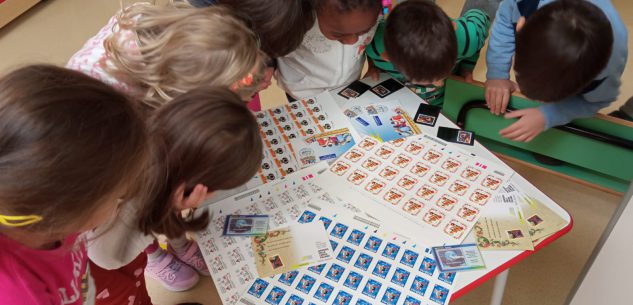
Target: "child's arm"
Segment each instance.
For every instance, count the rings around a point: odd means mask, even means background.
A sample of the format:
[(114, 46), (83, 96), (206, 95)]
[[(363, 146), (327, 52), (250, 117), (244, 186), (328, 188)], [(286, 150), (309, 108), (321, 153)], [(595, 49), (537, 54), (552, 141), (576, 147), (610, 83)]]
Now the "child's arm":
[(455, 20), (458, 51), (458, 57), (463, 59), (458, 63), (457, 72), (464, 76), (467, 74), (472, 74), (480, 55), (480, 51), (483, 47), (488, 36), (488, 31), (490, 27), (490, 19), (483, 11), (476, 9), (470, 9), (463, 16)]
[(512, 21), (513, 10), (516, 5), (515, 1), (509, 0), (504, 0), (499, 6), (495, 20), (492, 26), (486, 58), (487, 62), (487, 79), (510, 79), (509, 73), (511, 68), (513, 55), (515, 50), (515, 26)]
[(487, 64), (486, 98), (487, 104), (493, 114), (499, 114), (505, 112), (511, 93), (517, 89), (516, 84), (509, 80), (510, 76), (509, 74), (515, 49), (515, 26), (512, 21), (512, 18), (515, 13), (516, 5), (516, 0), (504, 0), (499, 6), (495, 20), (492, 26), (488, 48), (486, 56)]
[(552, 127), (565, 124), (574, 119), (594, 116), (600, 109), (609, 105), (612, 101), (589, 102), (582, 96), (574, 96), (559, 102), (548, 103), (536, 108), (529, 108), (510, 112), (505, 115), (505, 119), (517, 118), (518, 121), (501, 130), (500, 134), (504, 137), (514, 141), (528, 142), (545, 130)]
[(566, 124), (575, 119), (592, 117), (601, 109), (607, 106), (616, 99), (598, 102), (590, 102), (581, 96), (573, 96), (562, 101), (553, 103), (548, 103), (541, 106), (538, 108), (542, 111), (545, 118), (545, 124), (544, 128), (547, 129), (552, 127)]

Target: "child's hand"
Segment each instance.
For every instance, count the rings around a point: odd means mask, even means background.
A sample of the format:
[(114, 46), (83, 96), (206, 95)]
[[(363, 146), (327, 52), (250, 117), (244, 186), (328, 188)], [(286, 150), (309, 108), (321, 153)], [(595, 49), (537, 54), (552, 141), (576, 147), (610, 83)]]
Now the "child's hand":
[(364, 76), (362, 78), (372, 77), (370, 78), (374, 81), (378, 81), (380, 76), (380, 70), (374, 66), (374, 64), (370, 61), (368, 61), (368, 69)]
[(473, 83), (474, 81), (473, 76), (473, 72), (471, 71), (463, 70), (461, 74), (464, 78), (465, 82), (469, 83)]
[(272, 83), (272, 78), (275, 71), (275, 69), (271, 67), (266, 67), (264, 71), (264, 74), (262, 79), (258, 86), (258, 91), (261, 91), (267, 89)]
[(179, 210), (183, 210), (197, 207), (208, 198), (208, 187), (201, 184), (197, 184), (193, 189), (190, 194), (185, 196), (185, 185), (184, 183), (179, 186), (174, 194), (174, 203), (175, 207)]
[(487, 104), (492, 114), (498, 115), (505, 112), (507, 106), (511, 95), (514, 91), (518, 91), (518, 85), (510, 80), (502, 79), (497, 80), (487, 80), (485, 84), (485, 95)]
[(500, 135), (511, 140), (521, 142), (529, 142), (542, 132), (545, 128), (545, 117), (541, 110), (537, 108), (529, 108), (525, 109), (519, 110), (505, 114), (505, 119), (519, 118), (519, 120), (500, 131)]

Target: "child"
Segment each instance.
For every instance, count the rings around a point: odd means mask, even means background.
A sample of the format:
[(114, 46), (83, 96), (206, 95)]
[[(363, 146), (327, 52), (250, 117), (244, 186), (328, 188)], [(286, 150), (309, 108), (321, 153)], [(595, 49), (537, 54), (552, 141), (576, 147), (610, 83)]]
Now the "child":
[(444, 87), (444, 79), (453, 73), (464, 76), (468, 81), (472, 81), (472, 72), (479, 57), (479, 52), (485, 42), (490, 24), (488, 16), (482, 11), (475, 9), (469, 10), (461, 17), (453, 21), (449, 18), (439, 6), (429, 0), (410, 0), (397, 5), (385, 21), (380, 23), (372, 42), (366, 49), (370, 67), (368, 72), (374, 79), (378, 78), (378, 72), (374, 67), (383, 72), (387, 72), (394, 78), (407, 84), (409, 88), (430, 104), (439, 106), (443, 105)]
[(71, 58), (67, 65), (70, 68), (81, 71), (107, 83), (154, 108), (167, 102), (176, 96), (202, 85), (213, 85), (231, 88), (247, 101), (257, 91), (264, 67), (264, 58), (259, 49), (256, 35), (239, 19), (226, 8), (218, 6), (200, 9), (182, 5), (155, 6), (146, 4), (137, 4), (129, 7), (113, 18)]
[[(184, 239), (185, 246), (176, 247), (170, 243), (169, 252), (159, 251), (154, 239), (154, 234), (165, 234), (171, 241), (183, 239), (185, 232), (205, 229), (208, 222), (208, 215), (182, 217), (180, 211), (196, 207), (216, 190), (230, 189), (242, 185), (255, 175), (261, 164), (263, 148), (258, 126), (254, 117), (237, 95), (226, 89), (212, 87), (195, 89), (177, 97), (171, 102), (157, 110), (150, 119), (150, 134), (153, 140), (153, 165), (149, 170), (154, 182), (147, 200), (132, 202), (124, 206), (117, 220), (95, 232), (96, 238), (89, 248), (91, 259), (98, 265), (106, 269), (117, 269), (134, 260), (147, 246), (148, 261), (146, 272), (149, 276), (158, 280), (168, 289), (174, 291), (187, 290), (197, 283), (199, 277), (182, 263), (206, 266), (197, 245)], [(105, 298), (101, 304), (117, 304), (114, 300)]]
[[(557, 1), (549, 0), (536, 1), (532, 0), (505, 0), (501, 4), (493, 27), (487, 55), (488, 68), (486, 86), (486, 101), (492, 113), (497, 114), (504, 113), (511, 93), (519, 88), (527, 97), (548, 103), (536, 108), (524, 109), (505, 114), (505, 118), (519, 118), (516, 122), (499, 132), (502, 136), (515, 141), (529, 142), (543, 131), (551, 127), (565, 124), (576, 118), (591, 117), (600, 109), (609, 105), (619, 94), (620, 80), (627, 58), (627, 30), (615, 9), (609, 0), (574, 1), (564, 0)], [(515, 52), (515, 69), (518, 86), (508, 79), (512, 61), (512, 57)]]
[(261, 50), (271, 58), (276, 58), (287, 55), (299, 47), (307, 31), (313, 26), (315, 18), (314, 11), (314, 0), (269, 1), (253, 0), (189, 0), (189, 3), (197, 7), (206, 7), (217, 4), (223, 5), (229, 7), (233, 11), (245, 16), (251, 21), (253, 30), (259, 36), (261, 44)]
[(53, 304), (92, 304), (96, 296), (87, 265), (86, 238), (81, 234), (107, 221), (117, 209), (119, 198), (135, 196), (137, 181), (146, 167), (148, 156), (144, 123), (133, 105), (122, 95), (101, 82), (74, 71), (45, 65), (33, 65), (16, 70), (0, 79), (0, 250), (0, 304), (30, 304), (34, 305)]
[[(315, 18), (313, 0), (272, 1), (250, 0), (188, 0), (191, 4), (197, 7), (206, 7), (211, 5), (220, 4), (226, 6), (250, 19), (254, 31), (261, 38), (261, 49), (269, 58), (259, 90), (264, 90), (270, 85), (273, 74), (277, 66), (276, 58), (286, 55), (298, 48), (301, 43), (306, 32), (313, 26)], [(248, 105), (251, 110), (258, 111), (262, 110), (258, 93)]]
[[(230, 88), (248, 101), (258, 89), (262, 71), (264, 58), (258, 48), (257, 38), (240, 19), (233, 16), (228, 9), (220, 6), (199, 9), (184, 5), (172, 6), (155, 6), (144, 4), (136, 4), (125, 9), (115, 17), (94, 37), (89, 40), (69, 61), (68, 66), (99, 79), (128, 94), (152, 108), (157, 108), (183, 93), (203, 85), (215, 85)], [(177, 277), (175, 271), (147, 268), (149, 276), (160, 280), (165, 278), (178, 279), (178, 286), (172, 281), (162, 283), (172, 289), (185, 290), (193, 286), (198, 280), (198, 273), (208, 276), (208, 270), (196, 245), (182, 236), (169, 242), (187, 263), (178, 268)], [(157, 255), (150, 255), (148, 265), (153, 266), (154, 259), (160, 254), (168, 255), (173, 261), (177, 259), (154, 245), (148, 251)], [(166, 271), (169, 277), (158, 276)], [(105, 265), (106, 269), (114, 269)]]
[(322, 0), (317, 3), (316, 9), (317, 19), (314, 26), (306, 34), (300, 47), (288, 55), (278, 59), (279, 68), (275, 74), (279, 85), (289, 96), (291, 100), (313, 96), (323, 91), (346, 85), (358, 79), (362, 70), (365, 59), (364, 52), (365, 47), (371, 40), (375, 31), (378, 18), (382, 7), (382, 0)]

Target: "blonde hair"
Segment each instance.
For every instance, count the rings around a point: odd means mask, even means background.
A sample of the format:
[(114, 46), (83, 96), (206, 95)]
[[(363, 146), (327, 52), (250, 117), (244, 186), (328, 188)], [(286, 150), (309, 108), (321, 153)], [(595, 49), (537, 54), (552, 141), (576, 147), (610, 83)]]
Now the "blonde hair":
[[(106, 68), (118, 78), (135, 83), (145, 95), (137, 97), (152, 108), (162, 105), (179, 95), (203, 85), (214, 85), (233, 89), (240, 96), (249, 97), (255, 94), (264, 69), (264, 54), (260, 51), (257, 37), (242, 20), (233, 15), (227, 8), (220, 6), (204, 8), (196, 8), (180, 3), (171, 3), (165, 6), (144, 5), (134, 5), (122, 10), (118, 18), (118, 23), (113, 29), (113, 33), (104, 43), (109, 63)], [(250, 74), (252, 74), (252, 82), (240, 82)], [(135, 43), (139, 48), (129, 47)]]

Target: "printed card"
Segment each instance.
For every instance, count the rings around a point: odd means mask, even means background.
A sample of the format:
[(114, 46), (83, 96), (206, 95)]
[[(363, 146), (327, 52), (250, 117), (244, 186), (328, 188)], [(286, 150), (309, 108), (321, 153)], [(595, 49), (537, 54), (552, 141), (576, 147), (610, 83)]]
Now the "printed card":
[(253, 236), (264, 235), (268, 232), (269, 219), (269, 215), (227, 215), (223, 231), (223, 235), (228, 236)]
[(337, 93), (339, 95), (347, 99), (354, 98), (356, 98), (360, 96), (368, 90), (370, 89), (370, 86), (366, 84), (361, 81), (355, 81)]
[(485, 264), (476, 244), (464, 244), (461, 245), (433, 247), (433, 252), (440, 270), (444, 272), (472, 270), (485, 268)]
[(464, 130), (445, 127), (439, 127), (438, 130), (437, 137), (446, 141), (454, 143), (468, 145), (472, 146), (474, 144), (475, 136), (474, 132)]
[(321, 224), (315, 222), (307, 224), (295, 225), (286, 228), (274, 230), (269, 232), (263, 236), (256, 236), (252, 238), (252, 247), (254, 254), (258, 273), (260, 277), (267, 277), (295, 270), (298, 268), (312, 266), (333, 259), (334, 257), (326, 232)]
[(404, 87), (402, 84), (395, 80), (390, 78), (371, 88), (371, 91), (375, 94), (381, 98), (384, 98), (393, 93)]
[(414, 117), (414, 121), (419, 124), (425, 125), (433, 127), (436, 123), (441, 110), (441, 108), (436, 106), (421, 103), (419, 106), (417, 111)]

